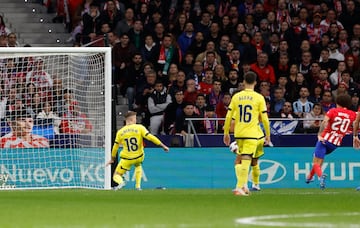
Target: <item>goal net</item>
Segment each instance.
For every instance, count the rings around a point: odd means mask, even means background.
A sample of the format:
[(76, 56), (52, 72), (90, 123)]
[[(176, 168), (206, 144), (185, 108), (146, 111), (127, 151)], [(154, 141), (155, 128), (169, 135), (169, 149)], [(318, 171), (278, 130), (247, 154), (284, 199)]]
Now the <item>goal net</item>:
[(1, 136), (0, 141), (0, 189), (82, 188), (110, 189), (110, 167), (105, 168), (106, 161), (110, 159), (111, 143), (111, 48), (1, 48), (0, 53), (0, 72), (1, 76), (0, 99)]

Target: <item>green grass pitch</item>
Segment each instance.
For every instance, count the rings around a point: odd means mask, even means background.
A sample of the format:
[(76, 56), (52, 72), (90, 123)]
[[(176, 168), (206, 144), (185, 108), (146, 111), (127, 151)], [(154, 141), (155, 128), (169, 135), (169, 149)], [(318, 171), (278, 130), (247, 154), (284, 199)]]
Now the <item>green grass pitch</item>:
[(112, 191), (72, 189), (62, 189), (58, 190), (34, 190), (0, 191), (0, 205), (2, 209), (0, 215), (0, 227), (74, 227), (78, 228), (87, 227), (102, 227), (106, 228), (117, 227), (147, 228), (154, 227), (162, 228), (173, 227), (186, 228), (217, 227), (221, 228), (226, 227), (360, 227), (360, 193), (352, 189), (327, 189), (323, 191), (316, 189), (264, 189), (259, 192), (254, 192), (248, 197), (234, 196), (230, 189), (164, 190), (145, 190), (141, 191), (127, 190)]

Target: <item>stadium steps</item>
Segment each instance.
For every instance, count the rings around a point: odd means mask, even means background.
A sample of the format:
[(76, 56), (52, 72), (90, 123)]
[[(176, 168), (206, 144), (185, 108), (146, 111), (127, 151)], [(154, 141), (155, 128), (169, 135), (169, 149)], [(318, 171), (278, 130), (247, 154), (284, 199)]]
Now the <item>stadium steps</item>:
[(49, 47), (72, 46), (72, 44), (66, 42), (70, 36), (63, 24), (56, 24), (51, 21), (55, 16), (55, 14), (48, 14), (46, 8), (35, 0), (0, 0), (0, 13), (4, 18), (5, 23), (11, 30), (11, 31), (17, 33), (18, 41), (21, 45), (29, 44), (35, 47)]

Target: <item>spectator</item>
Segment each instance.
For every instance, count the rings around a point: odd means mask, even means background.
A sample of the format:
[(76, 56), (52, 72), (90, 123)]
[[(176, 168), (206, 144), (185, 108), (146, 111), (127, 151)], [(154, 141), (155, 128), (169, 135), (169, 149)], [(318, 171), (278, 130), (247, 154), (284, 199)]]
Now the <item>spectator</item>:
[(311, 67), (312, 57), (312, 53), (309, 51), (304, 51), (306, 52), (302, 52), (301, 57), (301, 61), (298, 66), (298, 68), (299, 72), (303, 74), (304, 77), (308, 84), (311, 80), (310, 77)]
[(203, 81), (204, 74), (203, 70), (203, 66), (201, 62), (196, 60), (193, 66), (193, 71), (188, 74), (186, 78), (186, 80), (191, 79), (195, 80), (196, 87), (198, 90), (199, 84), (199, 83)]
[[(175, 102), (175, 96), (177, 91), (180, 91), (185, 92), (186, 88), (185, 79), (185, 72), (181, 70), (177, 73), (176, 80), (172, 82), (169, 88), (168, 93), (171, 97), (173, 102), (174, 100)], [(182, 95), (184, 95), (183, 93)]]
[(335, 108), (336, 106), (337, 105), (333, 102), (334, 100), (332, 96), (332, 92), (330, 91), (324, 91), (323, 96), (322, 94), (322, 99), (320, 103), (322, 106), (322, 108), (325, 114), (327, 112), (332, 108)]
[(162, 43), (155, 52), (155, 56), (158, 56), (158, 59), (157, 59), (155, 68), (158, 74), (162, 79), (163, 80), (165, 80), (167, 75), (168, 75), (168, 71), (171, 63), (174, 63), (178, 65), (180, 62), (180, 54), (179, 49), (175, 46), (174, 41), (175, 43), (173, 36), (170, 34), (166, 34), (163, 38)]
[(4, 21), (3, 16), (0, 15), (0, 36), (3, 36), (4, 34), (5, 37), (9, 35), (11, 32), (11, 30), (6, 26)]
[[(243, 23), (239, 23), (233, 27), (236, 27), (230, 36), (230, 42), (234, 43), (235, 46), (237, 46), (242, 42), (241, 40), (242, 34), (246, 33), (245, 25)], [(247, 33), (249, 38), (251, 38), (251, 34)]]
[(196, 88), (196, 83), (194, 79), (188, 79), (186, 82), (186, 89), (184, 93), (184, 102), (189, 103), (195, 104), (196, 99), (198, 94), (198, 90)]
[(324, 117), (324, 113), (323, 112), (322, 107), (319, 103), (315, 103), (317, 104), (314, 104), (313, 108), (311, 111), (311, 112), (305, 114), (304, 118), (309, 119), (304, 121), (303, 122), (303, 126), (305, 133), (316, 133), (318, 132), (320, 127), (320, 123)]
[(187, 22), (185, 25), (184, 31), (182, 32), (177, 41), (183, 57), (185, 55), (191, 44), (194, 40), (195, 38), (194, 27), (192, 23), (191, 22)]
[(257, 55), (257, 50), (255, 46), (253, 45), (252, 44), (252, 39), (250, 34), (246, 32), (244, 32), (241, 36), (241, 41), (238, 47), (237, 47), (240, 51), (240, 61), (244, 63), (245, 62), (252, 63), (256, 61)]
[(339, 30), (343, 30), (344, 28), (340, 21), (338, 21), (336, 17), (336, 13), (334, 9), (329, 9), (326, 14), (326, 18), (322, 20), (320, 24), (321, 28), (321, 32), (324, 33), (328, 32), (329, 28), (331, 23), (336, 23), (338, 27)]
[(126, 96), (128, 100), (128, 108), (129, 110), (133, 110), (133, 105), (135, 101), (135, 89), (137, 82), (138, 81), (143, 79), (144, 78), (143, 71), (143, 63), (141, 54), (138, 52), (133, 55), (132, 60), (127, 70), (127, 75), (124, 82), (124, 86), (126, 89)]
[(283, 106), (286, 101), (284, 97), (284, 93), (283, 89), (279, 88), (275, 88), (274, 93), (274, 98), (270, 100), (271, 110), (269, 111), (274, 112), (279, 113)]
[(121, 13), (122, 7), (120, 11), (117, 7), (117, 3), (119, 4), (117, 1), (113, 0), (107, 0), (104, 9), (105, 7), (105, 9), (101, 11), (101, 13), (102, 21), (107, 22), (109, 25), (112, 32), (115, 28), (118, 22), (122, 19), (123, 15), (123, 13), (122, 11)]
[(331, 90), (331, 85), (328, 79), (328, 73), (326, 69), (322, 69), (320, 70), (319, 79), (314, 82), (311, 88), (313, 88), (318, 85), (319, 85), (325, 90)]
[(134, 45), (130, 43), (129, 37), (128, 34), (122, 34), (120, 37), (120, 42), (115, 45), (112, 50), (113, 65), (115, 69), (114, 73), (115, 81), (115, 82), (120, 90), (120, 93), (124, 95), (126, 92), (126, 88), (124, 84), (126, 80), (126, 71), (132, 61), (132, 57), (133, 57), (136, 51), (136, 49)]
[(262, 52), (258, 54), (257, 61), (256, 63), (251, 64), (251, 70), (255, 72), (258, 76), (258, 81), (266, 81), (273, 85), (276, 83), (276, 79), (274, 70), (272, 66), (268, 64), (268, 55), (264, 52)]
[(11, 129), (11, 132), (7, 134), (0, 138), (0, 148), (48, 148), (49, 144), (48, 139), (39, 135), (32, 134), (33, 125), (34, 125), (33, 119), (30, 114), (23, 110), (19, 110), (13, 113), (12, 113), (9, 119), (9, 125)]
[[(231, 99), (232, 96), (231, 95), (229, 92), (224, 92), (224, 94), (221, 101), (216, 105), (215, 112), (218, 118), (225, 118)], [(218, 123), (218, 127), (217, 132), (219, 133), (223, 132), (223, 130), (224, 120), (219, 120)]]
[(359, 91), (358, 85), (352, 82), (352, 79), (349, 72), (346, 70), (344, 70), (341, 74), (341, 82), (345, 83), (348, 89), (347, 90), (349, 94), (358, 93)]
[(178, 65), (174, 63), (172, 63), (172, 65), (171, 63), (168, 71), (168, 75), (167, 78), (163, 78), (164, 84), (166, 87), (167, 89), (176, 79), (179, 71), (178, 66)]
[(334, 100), (336, 100), (336, 97), (341, 94), (348, 94), (348, 89), (349, 89), (348, 85), (344, 82), (340, 82), (338, 85), (337, 89), (332, 91), (332, 95)]
[(135, 47), (139, 52), (141, 49), (144, 45), (145, 34), (144, 34), (142, 21), (139, 19), (135, 19), (133, 25), (133, 27), (129, 29), (128, 34), (130, 41)]
[(228, 47), (230, 42), (230, 38), (229, 35), (222, 35), (220, 40), (219, 45), (217, 49), (217, 52), (220, 56), (223, 64), (230, 59), (231, 59), (231, 56), (228, 55)]
[[(210, 61), (213, 63), (217, 63), (215, 65), (218, 63), (221, 63), (221, 57), (216, 52), (215, 43), (211, 41), (210, 41), (206, 43), (206, 47), (205, 51), (204, 51), (197, 55), (195, 60), (200, 62), (203, 63), (205, 70), (205, 63), (207, 59), (208, 55), (207, 53), (209, 52), (215, 55), (215, 60)], [(216, 66), (211, 66), (214, 67)]]
[(195, 102), (194, 112), (201, 117), (204, 117), (205, 113), (205, 109), (207, 105), (206, 100), (206, 96), (204, 94), (200, 93), (198, 93)]
[(188, 51), (185, 55), (185, 56), (182, 61), (180, 68), (184, 71), (186, 75), (189, 75), (190, 72), (192, 72), (195, 57), (194, 57), (193, 53), (189, 52)]
[(317, 12), (313, 14), (313, 18), (312, 23), (308, 24), (307, 27), (308, 40), (312, 46), (316, 46), (321, 40), (321, 28), (320, 23), (322, 18), (320, 13)]
[(228, 77), (226, 76), (224, 66), (222, 64), (218, 64), (215, 68), (214, 73), (214, 80), (219, 80), (222, 84), (226, 82), (228, 79)]
[(339, 38), (338, 42), (339, 48), (338, 48), (340, 53), (344, 55), (345, 55), (345, 54), (350, 48), (350, 46), (348, 40), (349, 36), (348, 38), (348, 32), (345, 30), (341, 30), (339, 33)]
[(35, 60), (34, 65), (35, 63), (34, 69), (27, 73), (26, 78), (26, 83), (34, 83), (37, 89), (41, 94), (41, 98), (44, 99), (51, 94), (48, 93), (53, 90), (52, 89), (53, 85), (53, 80), (49, 73), (45, 71), (44, 66), (44, 61), (41, 57), (37, 57)]
[(214, 73), (211, 69), (207, 69), (206, 71), (205, 69), (205, 76), (202, 82), (199, 83), (199, 87), (198, 89), (199, 93), (203, 93), (203, 94), (207, 95), (211, 93), (213, 87)]
[(149, 34), (145, 36), (145, 41), (144, 46), (142, 46), (140, 50), (143, 58), (144, 62), (152, 61), (155, 57), (155, 50), (157, 50), (157, 44), (155, 43), (152, 35)]
[(11, 32), (10, 32), (7, 37), (9, 39), (7, 39), (8, 41), (7, 46), (10, 47), (19, 47), (21, 46), (17, 40), (17, 37), (15, 33)]
[(82, 19), (83, 23), (82, 38), (82, 42), (83, 44), (87, 44), (95, 40), (96, 36), (100, 35), (101, 33), (101, 26), (103, 22), (101, 17), (100, 14), (99, 7), (100, 7), (98, 3), (94, 2), (93, 1), (90, 5), (90, 10), (84, 14)]
[(211, 18), (209, 12), (205, 12), (207, 11), (201, 13), (201, 20), (196, 24), (195, 25), (195, 31), (198, 32), (202, 32), (206, 38), (210, 33)]
[[(324, 89), (322, 85), (320, 84), (316, 84), (318, 85), (315, 85), (312, 89), (310, 93), (309, 100), (311, 102), (315, 104), (318, 103), (320, 103), (322, 99), (322, 95), (324, 91)], [(331, 90), (326, 90), (329, 91)]]
[(351, 105), (350, 109), (356, 112), (358, 111), (359, 107), (359, 97), (358, 93), (354, 93), (352, 94), (351, 95)]
[(196, 58), (200, 53), (204, 52), (206, 48), (206, 44), (204, 36), (201, 32), (196, 32), (194, 38), (194, 39), (190, 45), (188, 49), (188, 51), (192, 52)]
[(171, 102), (171, 97), (167, 92), (161, 80), (157, 80), (155, 83), (154, 91), (151, 93), (148, 99), (148, 108), (150, 115), (150, 132), (155, 135), (160, 133), (160, 129), (161, 125), (162, 127), (163, 121), (164, 111), (166, 108)]
[(128, 33), (131, 28), (133, 27), (134, 23), (134, 18), (135, 20), (134, 14), (134, 10), (131, 8), (127, 8), (125, 12), (124, 18), (117, 22), (115, 26), (114, 32), (121, 37), (123, 34)]
[(205, 107), (204, 120), (204, 124), (205, 132), (208, 134), (213, 134), (217, 133), (217, 128), (218, 128), (217, 124), (217, 120), (211, 120), (208, 118), (217, 118), (217, 116), (215, 112), (215, 108), (212, 106), (207, 106)]
[(290, 102), (286, 101), (283, 105), (282, 109), (277, 113), (272, 113), (271, 112), (270, 117), (277, 118), (293, 119), (298, 117), (293, 113), (292, 104)]
[(145, 27), (146, 27), (149, 22), (150, 22), (150, 18), (149, 7), (147, 3), (141, 3), (140, 10), (136, 15), (136, 19), (140, 19)]
[(155, 83), (157, 79), (156, 73), (155, 71), (151, 69), (145, 73), (145, 82), (141, 83), (138, 84), (136, 88), (136, 99), (135, 97), (136, 105), (136, 110), (137, 108), (139, 113), (144, 113), (145, 115), (144, 124), (145, 126), (149, 126), (149, 115), (148, 111), (147, 106), (148, 97), (154, 92)]
[(329, 77), (329, 81), (331, 84), (331, 89), (336, 89), (338, 84), (341, 80), (341, 75), (344, 70), (346, 70), (346, 65), (344, 61), (339, 61), (337, 67), (337, 68)]
[(339, 20), (343, 25), (345, 29), (344, 30), (348, 32), (351, 36), (353, 27), (356, 23), (360, 24), (360, 17), (357, 11), (356, 10), (356, 3), (354, 3), (358, 1), (350, 0), (346, 2), (346, 6), (345, 10), (342, 11), (339, 17)]
[(225, 94), (227, 92), (231, 94), (229, 95), (233, 95), (236, 90), (237, 90), (239, 81), (240, 81), (239, 79), (238, 72), (236, 70), (232, 69), (233, 70), (230, 70), (227, 81), (223, 83), (222, 90)]
[(215, 43), (215, 44), (219, 44), (220, 42), (221, 35), (220, 31), (220, 27), (218, 23), (216, 22), (212, 22), (210, 26), (209, 32), (208, 36), (205, 36), (205, 40), (208, 42), (211, 41)]
[(163, 23), (159, 22), (155, 24), (154, 27), (151, 28), (151, 31), (147, 31), (150, 33), (153, 33), (153, 36), (154, 40), (158, 47), (159, 46), (161, 45), (164, 38), (165, 32), (165, 27)]
[(216, 105), (221, 101), (223, 96), (223, 92), (221, 91), (221, 87), (222, 85), (220, 80), (216, 79), (214, 80), (213, 81), (213, 85), (210, 93), (206, 96), (207, 100), (207, 106), (213, 106), (215, 111), (215, 109)]
[(305, 117), (305, 113), (309, 113), (312, 109), (314, 104), (308, 100), (309, 95), (309, 91), (307, 87), (302, 87), (299, 92), (300, 98), (296, 101), (293, 104), (293, 106), (294, 114), (301, 118), (303, 118)]
[(0, 47), (7, 47), (8, 45), (8, 40), (6, 35), (0, 35)]
[(32, 98), (30, 103), (26, 104), (24, 104), (25, 108), (26, 108), (27, 112), (31, 114), (33, 119), (35, 119), (38, 114), (40, 113), (43, 108), (43, 104), (41, 95), (39, 94), (41, 93), (34, 93), (33, 97)]
[(116, 44), (120, 42), (120, 40), (119, 36), (112, 31), (108, 32), (107, 35), (108, 43), (109, 47), (113, 48)]
[[(282, 75), (286, 75), (285, 76), (289, 75), (289, 59), (288, 54), (284, 53), (285, 54), (280, 54), (277, 62), (276, 65), (272, 65), (274, 66), (274, 71), (277, 78), (278, 78)], [(275, 56), (274, 57), (275, 59)]]
[(180, 115), (180, 114), (182, 111), (182, 106), (184, 99), (184, 94), (182, 90), (178, 90), (173, 93), (175, 93), (173, 101), (167, 106), (164, 112), (164, 124), (163, 126), (165, 134), (170, 135), (168, 134), (172, 135), (175, 134), (175, 126), (176, 116)]
[(61, 119), (60, 118), (56, 113), (52, 111), (52, 106), (50, 102), (45, 102), (43, 105), (42, 111), (37, 114), (36, 118), (38, 122), (42, 123), (46, 122), (49, 123), (49, 120), (52, 125), (54, 129), (55, 134), (59, 134), (60, 132), (59, 127), (61, 123)]
[[(186, 135), (190, 133), (189, 131), (188, 133), (188, 120), (187, 122), (186, 118), (196, 118), (200, 117), (194, 112), (194, 104), (192, 103), (184, 102), (182, 106), (182, 110), (178, 116), (176, 116), (175, 126), (176, 132), (177, 134)], [(200, 127), (200, 122), (198, 121), (192, 121), (194, 127), (197, 132), (199, 132), (201, 128)]]
[(93, 127), (86, 114), (81, 112), (80, 110), (79, 103), (75, 100), (73, 100), (70, 104), (68, 112), (65, 112), (62, 118), (60, 126), (60, 133), (77, 134), (87, 134), (91, 132)]
[(338, 60), (334, 59), (330, 59), (330, 54), (329, 49), (325, 48), (322, 50), (321, 50), (319, 62), (321, 69), (325, 69), (328, 73), (329, 75), (335, 71), (337, 67), (338, 63)]
[[(186, 15), (187, 14), (179, 13), (176, 18), (175, 21), (175, 22), (172, 28), (169, 28), (169, 32), (173, 34), (175, 37), (179, 37), (186, 29), (186, 25), (189, 23), (193, 24), (190, 22), (186, 22), (188, 21)], [(194, 31), (194, 27), (192, 30)]]
[(227, 2), (220, 3), (220, 5), (225, 4), (225, 6), (223, 7), (219, 7), (218, 11), (220, 18), (221, 16), (220, 28), (221, 26), (221, 31), (223, 31), (223, 34), (229, 35), (230, 37), (232, 30), (233, 26), (232, 25), (230, 18), (227, 14), (228, 8), (229, 10), (230, 2), (226, 1)]
[(240, 53), (241, 52), (237, 49), (232, 49), (230, 54), (230, 58), (227, 60), (223, 61), (224, 63), (225, 72), (228, 74), (230, 70), (230, 69), (234, 69), (238, 72), (242, 71), (241, 70)]
[[(359, 63), (360, 47), (360, 40), (352, 38), (350, 42), (350, 48), (345, 54), (345, 58), (346, 56), (350, 57), (351, 56), (353, 58), (354, 62), (354, 67), (357, 69), (359, 67)], [(351, 70), (353, 69), (349, 69), (347, 70)]]
[[(315, 81), (317, 81), (320, 77), (320, 72), (321, 68), (320, 67), (319, 62), (315, 61), (313, 63), (312, 61), (310, 72), (309, 80), (311, 80), (311, 82)], [(308, 83), (309, 85), (310, 83), (310, 82)]]

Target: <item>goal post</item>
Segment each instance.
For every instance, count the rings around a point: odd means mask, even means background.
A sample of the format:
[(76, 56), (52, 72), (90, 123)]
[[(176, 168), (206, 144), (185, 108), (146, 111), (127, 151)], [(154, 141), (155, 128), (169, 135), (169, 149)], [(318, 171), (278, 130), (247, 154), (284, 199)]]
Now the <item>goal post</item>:
[(112, 136), (112, 80), (111, 47), (93, 47), (25, 47), (23, 48), (0, 48), (0, 116), (1, 120), (0, 157), (0, 189), (36, 189), (59, 188), (78, 188), (111, 189), (111, 166), (105, 167), (106, 162), (110, 160)]

